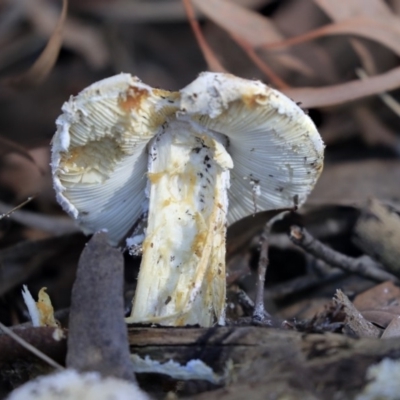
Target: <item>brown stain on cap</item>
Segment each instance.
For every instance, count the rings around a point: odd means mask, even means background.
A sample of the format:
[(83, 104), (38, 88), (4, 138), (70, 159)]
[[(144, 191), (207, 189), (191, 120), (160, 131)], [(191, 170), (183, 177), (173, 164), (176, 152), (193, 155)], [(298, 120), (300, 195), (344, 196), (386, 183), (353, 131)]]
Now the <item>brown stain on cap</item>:
[(241, 98), (242, 101), (244, 105), (248, 108), (253, 109), (260, 105), (264, 105), (268, 102), (269, 98), (266, 94), (260, 93), (255, 93), (251, 91), (247, 92), (249, 93), (244, 93)]
[(126, 96), (119, 98), (119, 104), (120, 108), (126, 112), (129, 112), (133, 110), (140, 110), (142, 102), (146, 100), (150, 95), (149, 91), (146, 89), (142, 89), (134, 86), (130, 86), (126, 92)]

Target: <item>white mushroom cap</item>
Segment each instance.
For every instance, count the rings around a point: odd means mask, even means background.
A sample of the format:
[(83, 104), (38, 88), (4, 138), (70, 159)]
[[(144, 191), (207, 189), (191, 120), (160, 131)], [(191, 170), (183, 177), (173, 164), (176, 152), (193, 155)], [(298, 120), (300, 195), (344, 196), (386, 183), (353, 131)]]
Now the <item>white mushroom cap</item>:
[(40, 377), (21, 386), (10, 394), (7, 400), (52, 400), (56, 399), (61, 400), (106, 400), (110, 399), (117, 400), (150, 400), (149, 396), (140, 389), (136, 384), (112, 377), (103, 378), (99, 373), (95, 372), (79, 373), (74, 370), (67, 369), (63, 371), (46, 376)]
[(210, 130), (225, 135), (228, 141), (227, 150), (233, 160), (233, 168), (230, 172), (229, 209), (227, 219), (230, 224), (248, 215), (265, 210), (286, 208), (301, 205), (312, 189), (322, 169), (324, 145), (314, 124), (298, 105), (281, 93), (260, 82), (242, 79), (228, 74), (207, 72), (201, 74), (195, 81), (179, 92), (170, 92), (151, 88), (128, 74), (121, 74), (93, 84), (63, 105), (63, 113), (57, 120), (58, 129), (53, 140), (52, 170), (57, 198), (66, 211), (75, 218), (86, 233), (106, 229), (113, 244), (121, 241), (129, 232), (135, 222), (146, 211), (148, 202), (145, 191), (147, 181), (148, 143), (156, 135), (161, 132), (163, 123), (173, 120), (181, 120), (204, 130)]
[(181, 91), (181, 108), (185, 109), (187, 114), (209, 129), (219, 132), (227, 136), (229, 141), (228, 149), (234, 165), (231, 171), (231, 185), (228, 194), (229, 200), (228, 225), (258, 211), (295, 207), (304, 203), (315, 184), (323, 168), (323, 156), (324, 144), (313, 122), (298, 105), (281, 93), (258, 81), (251, 81), (224, 74), (207, 73), (202, 74), (196, 80)]
[(166, 117), (164, 113), (170, 114), (175, 111), (173, 93), (156, 90), (140, 82), (140, 80), (128, 74), (121, 74), (98, 82), (87, 88), (64, 104), (62, 108), (63, 113), (56, 122), (58, 128), (52, 143), (52, 164), (53, 178), (57, 199), (67, 213), (76, 219), (85, 233), (92, 233), (105, 228), (112, 243), (117, 244), (128, 232), (134, 223), (146, 209), (146, 185), (147, 157), (146, 146), (159, 130)]

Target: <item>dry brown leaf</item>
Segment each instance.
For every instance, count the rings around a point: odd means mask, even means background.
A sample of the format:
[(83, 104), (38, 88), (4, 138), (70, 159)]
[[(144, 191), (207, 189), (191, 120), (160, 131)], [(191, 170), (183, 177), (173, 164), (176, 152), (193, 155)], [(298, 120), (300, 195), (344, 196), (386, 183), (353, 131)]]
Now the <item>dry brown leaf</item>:
[(381, 334), (381, 330), (375, 326), (364, 317), (355, 306), (343, 292), (338, 288), (333, 299), (333, 303), (343, 312), (345, 316), (344, 321), (343, 331), (352, 336), (361, 337), (367, 337), (378, 338)]
[(301, 106), (305, 108), (326, 107), (337, 105), (356, 100), (369, 96), (396, 89), (400, 86), (400, 66), (387, 72), (361, 80), (355, 80), (341, 84), (325, 86), (317, 88), (308, 87), (296, 88), (291, 88), (282, 90), (285, 94), (296, 101), (301, 103)]
[(285, 89), (290, 87), (286, 82), (277, 75), (275, 73), (261, 58), (252, 47), (238, 37), (234, 37), (236, 43), (245, 51), (248, 56), (259, 69), (269, 78), (272, 85), (279, 89)]
[(353, 117), (360, 128), (359, 132), (361, 136), (368, 145), (382, 145), (390, 147), (394, 149), (398, 152), (400, 151), (400, 141), (396, 134), (395, 130), (384, 124), (380, 119), (378, 114), (364, 105), (358, 105), (352, 109), (352, 113)]
[(356, 121), (352, 116), (352, 108), (350, 107), (330, 110), (324, 113), (324, 118), (321, 125), (319, 127), (319, 131), (327, 147), (336, 143), (343, 143), (344, 140), (350, 140), (353, 138), (358, 136), (360, 127), (358, 125)]
[(275, 43), (269, 43), (265, 40), (262, 48), (270, 49), (283, 48), (311, 40), (330, 35), (352, 35), (361, 37), (375, 41), (385, 46), (391, 50), (397, 55), (400, 55), (400, 43), (399, 39), (400, 33), (400, 19), (394, 15), (389, 18), (376, 17), (374, 18), (363, 16), (348, 19), (335, 23), (326, 25), (302, 35)]
[(391, 16), (391, 9), (381, 0), (350, 0), (342, 1), (339, 7), (338, 2), (333, 2), (330, 0), (314, 0), (314, 3), (318, 5), (328, 16), (334, 20), (341, 20), (353, 17), (359, 15), (368, 15), (372, 17), (378, 16), (382, 17)]
[(190, 0), (182, 0), (184, 5), (188, 20), (191, 26), (197, 41), (199, 45), (205, 59), (208, 65), (209, 70), (216, 72), (227, 72), (219, 61), (217, 57), (213, 51), (209, 46), (203, 35), (199, 24), (196, 18), (195, 13)]
[(400, 0), (389, 0), (389, 3), (395, 14), (400, 15)]
[(282, 39), (282, 35), (278, 31), (269, 19), (254, 11), (242, 7), (226, 0), (191, 0), (198, 9), (214, 22), (229, 33), (241, 38), (253, 47), (259, 47), (267, 42), (276, 41)]
[(400, 314), (400, 290), (396, 285), (391, 282), (384, 282), (358, 295), (354, 300), (354, 305), (362, 314), (366, 319), (383, 327), (387, 326), (393, 318)]
[[(283, 2), (281, 6), (275, 11), (272, 17), (275, 25), (280, 31), (285, 33), (285, 37), (293, 37), (309, 31), (318, 27), (326, 23), (326, 19), (317, 6), (308, 0), (299, 0), (295, 2)], [(313, 73), (304, 75), (304, 77), (310, 78), (318, 84), (326, 83), (334, 83), (338, 81), (338, 71), (334, 61), (335, 57), (334, 51), (332, 51), (332, 47), (315, 41), (310, 41), (300, 47), (295, 47), (290, 49), (290, 53), (301, 59)], [(305, 84), (306, 80), (299, 76), (299, 81)]]
[[(337, 3), (325, 0), (315, 0), (315, 2), (333, 21), (340, 22), (344, 24), (352, 24), (351, 18), (356, 17), (366, 17), (367, 19), (375, 21), (377, 17), (384, 21), (388, 21), (388, 25), (393, 27), (396, 32), (399, 23), (393, 15), (388, 7), (380, 0), (351, 0), (341, 3), (340, 7), (337, 6)], [(350, 39), (352, 46), (360, 58), (365, 69), (371, 74), (377, 73), (377, 62), (381, 62), (377, 55), (372, 53), (369, 49), (368, 43), (361, 42), (355, 39)], [(377, 36), (376, 39), (387, 45), (393, 51), (398, 54), (399, 47), (398, 44), (398, 35), (395, 33), (379, 32), (376, 28), (370, 31)], [(368, 27), (362, 27), (360, 34), (368, 34)], [(322, 33), (319, 29), (316, 32)], [(310, 32), (305, 35), (313, 34)], [(354, 28), (358, 28), (355, 24)], [(340, 26), (336, 27), (340, 30)]]
[(4, 137), (0, 136), (0, 156), (3, 156), (9, 153), (16, 153), (20, 155), (33, 164), (36, 166), (41, 173), (42, 171), (38, 165), (35, 160), (25, 147), (11, 140)]
[(309, 198), (308, 204), (323, 204), (348, 205), (363, 204), (367, 198), (373, 196), (384, 201), (394, 200), (400, 198), (400, 187), (393, 182), (400, 182), (400, 162), (397, 160), (366, 160), (364, 161), (343, 162), (332, 165), (327, 165)]
[[(82, 56), (92, 68), (102, 68), (108, 63), (109, 57), (109, 52), (106, 46), (101, 32), (93, 26), (76, 18), (70, 17), (65, 21), (63, 32), (63, 45), (73, 50)], [(47, 37), (52, 31), (57, 17), (56, 11), (43, 1), (37, 0), (24, 0), (26, 15), (34, 27), (37, 32)]]
[[(273, 48), (282, 47), (304, 42), (328, 34), (353, 34), (374, 40), (388, 47), (396, 54), (400, 54), (400, 19), (387, 12), (383, 5), (380, 9), (378, 4), (372, 0), (367, 3), (372, 5), (364, 10), (361, 16), (351, 18), (326, 26), (291, 39), (269, 44), (265, 36), (260, 38), (265, 42), (264, 48)], [(284, 90), (291, 98), (301, 102), (303, 107), (322, 107), (335, 105), (396, 88), (400, 85), (400, 69), (397, 68), (383, 74), (372, 77), (364, 81), (365, 85), (355, 81), (342, 84), (316, 88), (310, 88), (288, 89)], [(357, 0), (351, 2), (352, 7), (334, 7), (333, 3), (320, 3), (325, 5), (325, 9), (337, 18), (343, 18), (349, 16), (361, 14), (362, 3)], [(362, 58), (373, 68), (373, 60), (365, 50), (357, 46)], [(333, 8), (341, 8), (335, 13)], [(377, 18), (370, 15), (378, 14)], [(375, 8), (371, 7), (374, 2)]]
[(361, 312), (364, 317), (364, 318), (378, 326), (384, 328), (386, 328), (397, 314), (391, 311), (381, 310), (382, 309), (379, 309), (375, 310), (366, 310)]
[(353, 302), (355, 307), (361, 311), (367, 310), (378, 309), (386, 309), (391, 306), (393, 307), (397, 307), (396, 310), (400, 311), (400, 290), (392, 281), (387, 281), (373, 287), (360, 294), (355, 298)]
[(400, 253), (399, 249), (400, 237), (400, 217), (394, 210), (384, 205), (376, 199), (372, 198), (366, 207), (362, 209), (361, 214), (354, 228), (353, 240), (359, 248), (360, 248), (367, 254), (384, 265), (385, 269), (397, 276), (400, 276)]
[[(339, 8), (336, 3), (324, 0), (313, 0), (333, 21), (340, 21), (357, 16), (369, 16), (373, 18), (377, 15), (384, 18), (387, 17), (391, 18), (391, 10), (380, 0), (350, 0), (342, 3)], [(350, 42), (361, 60), (364, 67), (370, 74), (375, 75), (378, 71), (376, 63), (378, 57), (370, 49), (370, 44), (354, 39), (350, 39)]]
[(37, 233), (38, 230), (44, 233), (46, 232), (51, 234), (54, 236), (58, 236), (77, 232), (81, 232), (72, 219), (65, 216), (55, 216), (29, 211), (21, 209), (27, 202), (32, 200), (34, 198), (29, 198), (27, 200), (15, 207), (0, 201), (0, 220), (2, 215), (6, 215), (12, 220), (19, 223), (24, 226), (31, 228)]
[(389, 338), (400, 337), (400, 316), (395, 316), (391, 321), (383, 333), (381, 337), (385, 339)]
[[(45, 192), (51, 184), (49, 166), (49, 152), (47, 147), (39, 147), (29, 151), (30, 156), (33, 158), (38, 166), (38, 168), (32, 168), (32, 162), (19, 154), (9, 154), (3, 157), (2, 162), (2, 167), (0, 170), (0, 182), (3, 187), (6, 187), (13, 192), (17, 201), (22, 201), (31, 196), (37, 194), (41, 194)], [(52, 195), (54, 198), (54, 193), (52, 190)]]
[[(226, 0), (192, 0), (196, 7), (211, 20), (231, 35), (234, 40), (240, 39), (239, 45), (247, 51), (249, 47), (254, 49), (266, 42), (273, 42), (282, 39), (283, 37), (271, 20), (252, 10), (245, 8)], [(289, 54), (275, 55), (283, 65), (308, 75), (312, 74), (312, 70), (303, 62), (299, 59)]]
[(39, 85), (43, 82), (51, 71), (58, 57), (59, 52), (61, 48), (63, 37), (63, 30), (65, 21), (67, 16), (68, 0), (63, 0), (63, 7), (58, 22), (45, 48), (39, 57), (29, 70), (19, 76), (8, 78), (5, 83), (17, 89), (23, 89)]

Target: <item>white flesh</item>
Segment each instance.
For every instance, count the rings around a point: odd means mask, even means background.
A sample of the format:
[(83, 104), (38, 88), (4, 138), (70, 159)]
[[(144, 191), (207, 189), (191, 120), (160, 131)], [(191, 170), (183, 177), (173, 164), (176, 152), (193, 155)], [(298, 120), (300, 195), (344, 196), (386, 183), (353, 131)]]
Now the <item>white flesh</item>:
[(224, 324), (225, 288), (225, 243), (227, 208), (227, 189), (229, 185), (229, 169), (233, 166), (232, 161), (224, 146), (224, 139), (213, 137), (186, 121), (174, 121), (170, 122), (163, 132), (154, 139), (149, 153), (149, 174), (150, 190), (148, 226), (143, 247), (143, 255), (131, 317), (127, 319), (127, 323), (138, 322), (148, 322), (174, 326), (197, 324), (204, 326), (210, 326), (215, 323)]

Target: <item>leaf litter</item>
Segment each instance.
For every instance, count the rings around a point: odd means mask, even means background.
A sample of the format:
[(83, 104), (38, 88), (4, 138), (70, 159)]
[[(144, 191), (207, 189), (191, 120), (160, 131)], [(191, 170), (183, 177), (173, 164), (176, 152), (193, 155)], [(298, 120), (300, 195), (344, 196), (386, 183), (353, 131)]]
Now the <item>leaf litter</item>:
[[(71, 291), (81, 250), (87, 240), (65, 218), (55, 201), (48, 166), (48, 152), (55, 119), (63, 101), (98, 79), (120, 72), (117, 65), (129, 65), (133, 74), (156, 87), (178, 88), (190, 81), (203, 69), (225, 70), (244, 77), (260, 79), (282, 90), (310, 113), (327, 144), (325, 168), (320, 181), (303, 209), (290, 213), (272, 226), (268, 238), (268, 268), (264, 293), (257, 291), (257, 272), (260, 237), (272, 214), (257, 215), (238, 222), (228, 231), (228, 313), (233, 325), (227, 329), (241, 329), (252, 321), (254, 300), (264, 294), (266, 311), (274, 318), (269, 333), (282, 328), (281, 335), (292, 335), (298, 331), (318, 334), (302, 341), (304, 350), (314, 340), (323, 340), (321, 332), (338, 333), (325, 345), (332, 348), (347, 337), (387, 339), (390, 348), (390, 338), (399, 337), (400, 293), (394, 281), (398, 278), (397, 238), (400, 234), (398, 220), (400, 207), (399, 116), (396, 111), (400, 78), (398, 59), (400, 52), (400, 1), (354, 0), (339, 3), (322, 0), (273, 1), (179, 0), (145, 2), (103, 1), (98, 2), (70, 0), (61, 2), (41, 1), (36, 11), (23, 2), (7, 4), (7, 22), (0, 34), (0, 48), (13, 49), (14, 55), (10, 63), (0, 61), (1, 87), (0, 100), (4, 113), (0, 117), (0, 189), (1, 213), (5, 213), (35, 194), (31, 202), (0, 221), (0, 322), (19, 329), (30, 319), (20, 296), (21, 285), (26, 284), (35, 292), (46, 286), (56, 313), (71, 305)], [(375, 358), (363, 352), (365, 363), (353, 353), (349, 357), (356, 365), (346, 379), (354, 384), (352, 389), (338, 382), (327, 386), (319, 375), (320, 383), (311, 389), (329, 397), (329, 390), (344, 391), (350, 396), (362, 391), (368, 367), (391, 354), (377, 344), (370, 344), (377, 352)], [(27, 361), (27, 353), (18, 351), (13, 362), (9, 352), (18, 346), (0, 335), (1, 396), (31, 377), (22, 373), (9, 384), (10, 371)], [(292, 225), (306, 231), (313, 240), (343, 256), (337, 266), (324, 254), (316, 254), (288, 240)], [(31, 327), (23, 334), (60, 363), (65, 362), (65, 343), (54, 347), (49, 341), (49, 331)], [(139, 260), (125, 256), (125, 279), (124, 292), (128, 300), (134, 291)], [(194, 389), (183, 383), (159, 381), (159, 386), (172, 393), (196, 395), (205, 389), (200, 384)], [(213, 334), (211, 330), (200, 340), (202, 352), (190, 353), (180, 364), (199, 358), (212, 368), (213, 362), (206, 344)], [(18, 47), (16, 42), (30, 35), (50, 38), (41, 54), (31, 47)], [(396, 278), (377, 280), (359, 273), (367, 256), (370, 264), (385, 276)], [(253, 378), (236, 362), (239, 384)], [(323, 344), (310, 349), (309, 358), (317, 352), (323, 363)], [(95, 314), (99, 319), (91, 324), (98, 332), (105, 316)], [(132, 328), (129, 334), (141, 341), (140, 328)], [(352, 260), (350, 273), (341, 269), (345, 260)], [(215, 387), (207, 387), (209, 399), (219, 394)], [(255, 381), (260, 394), (267, 382)], [(139, 383), (148, 389), (146, 378), (139, 375)], [(121, 312), (129, 311), (130, 303), (126, 299)], [(368, 73), (360, 78), (357, 71), (361, 68)], [(179, 340), (164, 332), (165, 340)], [(296, 390), (287, 383), (284, 390)], [(145, 334), (148, 340), (156, 329)], [(361, 349), (365, 339), (357, 339)], [(254, 365), (262, 361), (254, 356)], [(161, 347), (162, 339), (154, 339)], [(345, 342), (350, 350), (353, 342)], [(237, 382), (226, 386), (236, 388)], [(319, 374), (313, 369), (312, 378)]]

